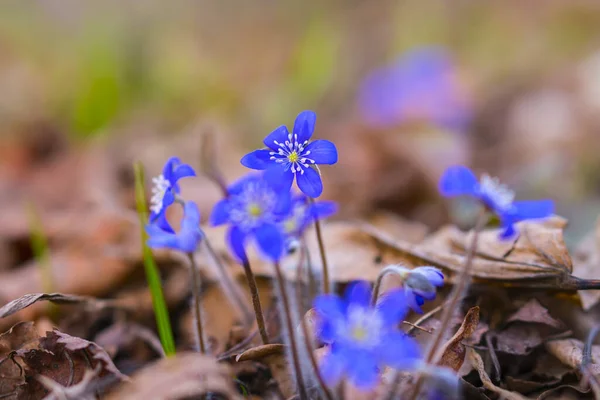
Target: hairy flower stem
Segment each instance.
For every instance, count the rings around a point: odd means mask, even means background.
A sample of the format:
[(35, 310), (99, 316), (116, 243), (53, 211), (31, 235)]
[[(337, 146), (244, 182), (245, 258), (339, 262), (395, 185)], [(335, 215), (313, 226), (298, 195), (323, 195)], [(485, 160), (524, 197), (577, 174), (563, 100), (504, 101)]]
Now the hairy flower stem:
[(237, 307), (244, 319), (244, 324), (247, 326), (251, 324), (253, 319), (252, 313), (248, 307), (242, 293), (236, 283), (232, 280), (231, 276), (227, 273), (226, 269), (222, 262), (221, 258), (217, 254), (206, 236), (203, 236), (203, 242), (210, 257), (214, 262), (217, 268), (218, 273), (220, 276), (220, 280), (225, 288), (225, 292), (230, 295), (233, 302)]
[(190, 271), (193, 300), (194, 320), (195, 318), (196, 328), (197, 340), (201, 354), (206, 354), (206, 350), (204, 341), (204, 337), (202, 323), (202, 319), (200, 297), (200, 280), (198, 268), (195, 261), (194, 257), (192, 253), (187, 253), (190, 261)]
[[(432, 344), (429, 349), (426, 359), (426, 364), (435, 364), (445, 332), (449, 327), (453, 314), (461, 301), (466, 294), (470, 281), (470, 274), (477, 246), (479, 235), (481, 231), (487, 222), (487, 210), (482, 208), (475, 225), (470, 245), (468, 248), (464, 266), (460, 274), (455, 280), (456, 284), (450, 295), (450, 298), (441, 317), (441, 325), (434, 336)], [(421, 390), (423, 383), (423, 375), (419, 374), (410, 400), (416, 400)], [(393, 397), (395, 390), (391, 394), (390, 399)]]
[[(330, 291), (330, 287), (329, 272), (325, 249), (320, 222), (319, 219), (315, 218), (314, 222), (318, 244), (321, 258), (322, 265), (323, 287), (323, 293), (328, 294)], [(309, 198), (312, 206), (314, 203), (314, 198)]]
[(258, 289), (256, 284), (256, 280), (251, 268), (249, 261), (246, 254), (244, 254), (243, 268), (246, 276), (249, 288), (251, 293), (251, 297), (254, 310), (259, 333), (261, 337), (263, 344), (269, 344), (269, 340), (266, 328), (265, 321), (260, 300), (259, 295)]
[(372, 292), (371, 302), (371, 306), (375, 306), (377, 302), (379, 295), (380, 288), (384, 277), (390, 273), (394, 273), (398, 275), (403, 281), (406, 275), (406, 269), (395, 265), (391, 265), (382, 269), (378, 275)]
[(316, 377), (322, 392), (327, 400), (334, 400), (333, 394), (332, 394), (322, 377), (314, 353), (315, 346), (312, 342), (310, 333), (304, 317), (304, 308), (302, 305), (302, 298), (303, 296), (301, 288), (302, 272), (303, 266), (307, 261), (310, 266), (308, 249), (303, 238), (302, 241), (301, 252), (298, 263), (297, 268), (296, 282), (297, 286), (297, 302), (300, 313), (300, 323), (304, 340), (305, 349), (307, 353), (313, 372)]
[(292, 357), (300, 400), (308, 399), (306, 388), (304, 384), (300, 359), (299, 357), (294, 325), (292, 321), (291, 309), (289, 299), (287, 292), (285, 280), (283, 276), (279, 262), (275, 262), (274, 265), (282, 303), (285, 322), (289, 337)]

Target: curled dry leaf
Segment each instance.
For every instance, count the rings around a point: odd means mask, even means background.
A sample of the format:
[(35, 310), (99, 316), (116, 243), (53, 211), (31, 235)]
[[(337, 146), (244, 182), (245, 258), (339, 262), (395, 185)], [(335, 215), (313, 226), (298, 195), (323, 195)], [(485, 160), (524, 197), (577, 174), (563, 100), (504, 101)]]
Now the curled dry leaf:
[(565, 325), (560, 321), (551, 316), (546, 308), (541, 305), (537, 299), (534, 298), (530, 300), (516, 312), (507, 319), (507, 322), (513, 322), (518, 321), (528, 323), (537, 323), (546, 325), (558, 329), (565, 329)]
[(112, 302), (101, 300), (86, 296), (68, 295), (57, 293), (34, 293), (30, 294), (27, 294), (6, 304), (0, 308), (0, 319), (11, 315), (39, 301), (49, 301), (56, 304), (82, 304), (93, 309), (100, 309), (112, 306)]
[(132, 376), (131, 382), (124, 383), (105, 399), (110, 400), (124, 399), (137, 400), (144, 400), (148, 399), (167, 400), (189, 398), (196, 398), (211, 393), (220, 395), (229, 400), (241, 400), (242, 398), (235, 389), (232, 374), (227, 365), (218, 363), (214, 358), (195, 353), (179, 353), (175, 356), (164, 358), (145, 368)]
[[(563, 339), (559, 340), (548, 341), (545, 345), (548, 352), (553, 355), (564, 364), (572, 368), (576, 369), (580, 368), (582, 362), (583, 356), (584, 343), (576, 339)], [(600, 345), (593, 345), (591, 351), (592, 362), (589, 366), (595, 374), (600, 373)]]
[(13, 352), (18, 350), (25, 351), (32, 348), (37, 348), (39, 341), (39, 337), (35, 328), (33, 322), (21, 322), (14, 326), (9, 330), (0, 335), (0, 398), (17, 398), (25, 393), (26, 380), (21, 367), (11, 356)]
[(463, 322), (458, 330), (445, 346), (440, 360), (438, 365), (450, 368), (457, 372), (459, 371), (464, 362), (466, 354), (466, 348), (462, 341), (468, 339), (476, 329), (479, 322), (479, 307), (475, 306), (468, 310)]
[(526, 400), (527, 398), (515, 392), (511, 392), (507, 390), (500, 388), (493, 384), (486, 371), (483, 361), (481, 357), (474, 349), (468, 348), (467, 350), (468, 358), (471, 363), (475, 369), (478, 373), (481, 380), (483, 384), (483, 387), (497, 394), (501, 397), (508, 400)]
[(236, 362), (249, 361), (260, 361), (268, 365), (274, 378), (277, 382), (281, 391), (285, 398), (292, 397), (296, 392), (296, 381), (292, 374), (293, 368), (286, 356), (286, 346), (282, 344), (268, 344), (255, 347), (245, 351), (236, 357)]
[[(573, 273), (577, 276), (588, 279), (597, 279), (600, 275), (600, 218), (598, 218), (595, 229), (583, 240), (574, 253), (573, 258)], [(590, 290), (586, 291), (579, 291), (579, 296), (581, 300), (583, 309), (587, 311), (600, 301), (600, 290)]]

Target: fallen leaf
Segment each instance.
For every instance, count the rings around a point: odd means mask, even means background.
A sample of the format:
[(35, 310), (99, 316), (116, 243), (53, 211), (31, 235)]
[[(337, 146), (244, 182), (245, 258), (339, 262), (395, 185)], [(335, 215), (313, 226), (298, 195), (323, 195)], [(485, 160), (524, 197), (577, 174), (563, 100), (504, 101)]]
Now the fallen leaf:
[(475, 369), (478, 373), (481, 380), (484, 388), (493, 392), (508, 400), (526, 400), (527, 398), (517, 393), (513, 392), (500, 388), (493, 384), (491, 380), (487, 374), (481, 356), (474, 350), (468, 347), (467, 352), (469, 360)]
[(537, 299), (534, 298), (530, 300), (515, 313), (510, 316), (507, 320), (508, 323), (516, 321), (531, 323), (538, 323), (550, 326), (560, 330), (565, 329), (565, 325), (560, 321), (555, 319), (551, 316), (546, 308), (541, 305)]
[(6, 304), (0, 308), (0, 319), (11, 315), (39, 301), (49, 301), (56, 304), (82, 304), (92, 309), (100, 309), (114, 306), (113, 301), (107, 301), (85, 296), (69, 295), (58, 293), (35, 293), (31, 294), (27, 294)]
[[(595, 229), (582, 241), (573, 254), (573, 273), (581, 278), (592, 279), (597, 279), (600, 275), (600, 218), (598, 218)], [(600, 301), (600, 290), (582, 290), (578, 292), (584, 310), (589, 310)]]
[[(574, 369), (580, 368), (583, 356), (584, 343), (576, 339), (562, 339), (560, 340), (552, 340), (545, 343), (545, 347), (549, 353), (553, 355), (564, 364)], [(593, 370), (600, 374), (600, 345), (593, 345), (591, 350), (592, 364), (589, 365)]]
[(39, 336), (33, 322), (20, 322), (5, 332), (0, 335), (0, 355), (5, 356), (14, 351), (37, 347), (39, 342)]
[(238, 362), (253, 360), (255, 361), (264, 359), (266, 357), (285, 354), (286, 345), (280, 344), (268, 344), (251, 348), (236, 356), (235, 360)]
[(461, 369), (466, 355), (466, 348), (462, 341), (468, 339), (474, 332), (479, 322), (479, 307), (473, 307), (468, 310), (460, 327), (451, 339), (446, 343), (440, 361), (437, 365), (450, 368), (457, 372)]
[(192, 398), (199, 398), (210, 393), (222, 396), (227, 399), (236, 400), (243, 398), (235, 391), (233, 377), (227, 365), (217, 363), (214, 358), (191, 352), (189, 353), (179, 353), (175, 356), (162, 359), (144, 368), (132, 376), (131, 381), (122, 383), (119, 388), (107, 396), (107, 400), (127, 399), (134, 400), (144, 400), (148, 399), (165, 400)]
[(286, 356), (286, 346), (282, 344), (268, 344), (252, 348), (235, 357), (237, 362), (250, 361), (260, 361), (268, 365), (273, 377), (277, 382), (280, 389), (285, 398), (289, 398), (297, 393), (296, 388), (296, 380), (292, 373), (293, 367)]

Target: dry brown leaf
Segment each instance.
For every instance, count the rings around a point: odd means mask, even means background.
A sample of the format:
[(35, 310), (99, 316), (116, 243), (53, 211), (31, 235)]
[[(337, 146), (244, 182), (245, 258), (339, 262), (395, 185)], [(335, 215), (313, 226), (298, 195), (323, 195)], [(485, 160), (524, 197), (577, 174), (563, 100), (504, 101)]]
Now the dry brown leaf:
[(526, 400), (527, 398), (517, 393), (513, 392), (500, 388), (493, 384), (493, 383), (487, 374), (481, 356), (474, 350), (468, 347), (467, 352), (468, 358), (471, 363), (475, 369), (478, 373), (483, 385), (486, 389), (491, 391), (508, 400)]
[(462, 341), (468, 339), (476, 329), (479, 322), (479, 307), (475, 306), (468, 310), (463, 322), (458, 330), (445, 346), (440, 360), (438, 365), (450, 368), (457, 372), (459, 371), (464, 362), (466, 354), (466, 348)]
[(286, 346), (282, 344), (268, 344), (252, 348), (235, 357), (237, 362), (250, 361), (260, 361), (268, 365), (274, 378), (277, 381), (279, 388), (286, 399), (296, 394), (296, 382), (292, 373), (293, 368), (286, 356)]
[[(548, 352), (553, 355), (564, 364), (572, 368), (576, 369), (580, 368), (583, 356), (584, 343), (576, 339), (562, 339), (560, 340), (553, 340), (546, 343), (545, 346)], [(591, 364), (588, 366), (596, 373), (600, 373), (600, 345), (593, 345), (591, 351)]]
[(179, 353), (175, 356), (162, 359), (147, 367), (132, 376), (131, 382), (124, 383), (115, 391), (105, 398), (109, 400), (125, 399), (136, 400), (144, 400), (148, 399), (165, 400), (188, 398), (194, 398), (211, 393), (218, 394), (229, 400), (242, 399), (235, 389), (232, 375), (227, 365), (217, 363), (214, 358), (202, 355), (195, 353)]
[(0, 356), (6, 356), (12, 351), (37, 347), (39, 343), (39, 336), (33, 322), (20, 322), (5, 332), (0, 335)]
[(35, 293), (31, 294), (27, 294), (8, 303), (0, 308), (0, 319), (11, 315), (39, 301), (49, 301), (56, 304), (82, 304), (93, 309), (99, 309), (112, 306), (112, 302), (108, 301), (105, 301), (86, 296), (68, 295), (58, 293)]
[[(576, 276), (587, 279), (598, 279), (600, 276), (600, 218), (598, 218), (595, 229), (583, 240), (574, 253), (573, 258), (573, 272)], [(600, 290), (587, 290), (578, 292), (581, 300), (583, 309), (587, 311), (600, 301)]]
[(36, 348), (39, 343), (39, 337), (35, 328), (33, 322), (21, 322), (14, 326), (9, 330), (0, 335), (0, 398), (19, 398), (25, 391), (26, 380), (21, 368), (17, 363), (11, 359), (11, 352), (19, 350), (25, 351), (32, 348)]
[(518, 321), (528, 323), (535, 323), (544, 324), (560, 330), (561, 329), (565, 329), (565, 325), (560, 321), (555, 319), (551, 316), (546, 308), (541, 305), (537, 299), (534, 298), (530, 300), (516, 312), (507, 319), (508, 323)]

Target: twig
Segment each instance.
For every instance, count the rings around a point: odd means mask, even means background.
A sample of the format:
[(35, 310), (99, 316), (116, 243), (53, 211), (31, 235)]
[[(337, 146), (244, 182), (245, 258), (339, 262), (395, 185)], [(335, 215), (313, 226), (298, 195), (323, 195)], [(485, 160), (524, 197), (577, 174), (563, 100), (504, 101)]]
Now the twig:
[(251, 294), (252, 302), (259, 331), (263, 344), (269, 344), (269, 340), (265, 324), (264, 316), (261, 304), (258, 290), (255, 277), (252, 271), (247, 255), (243, 253), (243, 266)]
[(283, 303), (283, 317), (287, 326), (287, 329), (289, 337), (293, 363), (295, 371), (296, 379), (300, 397), (301, 400), (308, 399), (302, 373), (302, 370), (296, 340), (295, 331), (292, 320), (291, 311), (289, 300), (287, 293), (286, 284), (282, 273), (280, 264), (277, 260), (274, 265), (277, 280), (279, 287), (280, 296)]
[(197, 338), (201, 354), (206, 354), (206, 347), (205, 347), (203, 330), (201, 308), (200, 297), (201, 299), (200, 290), (200, 281), (199, 272), (194, 258), (193, 253), (188, 253), (188, 257), (190, 261), (190, 272), (192, 291), (194, 315), (196, 326), (196, 330)]
[[(315, 218), (314, 222), (316, 233), (321, 259), (322, 265), (323, 287), (323, 293), (328, 294), (330, 291), (330, 285), (328, 264), (326, 256), (325, 249), (320, 222), (318, 218)], [(313, 198), (309, 198), (311, 205), (315, 203)]]

